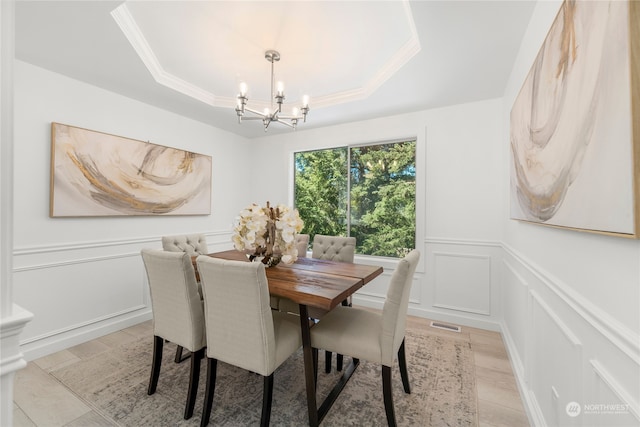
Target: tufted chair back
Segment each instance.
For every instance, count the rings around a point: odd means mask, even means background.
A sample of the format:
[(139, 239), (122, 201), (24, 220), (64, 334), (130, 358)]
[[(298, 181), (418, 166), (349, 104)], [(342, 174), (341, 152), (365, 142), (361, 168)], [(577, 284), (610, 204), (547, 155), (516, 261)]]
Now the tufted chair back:
[(330, 236), (316, 234), (313, 239), (312, 258), (323, 259), (334, 261), (353, 263), (354, 259), (356, 241), (356, 237)]
[(162, 236), (162, 243), (164, 251), (177, 252), (184, 252), (191, 256), (207, 254), (208, 252), (206, 237), (202, 234), (192, 234), (188, 235)]
[(296, 237), (296, 244), (298, 252), (298, 257), (306, 257), (307, 255), (307, 251), (309, 243), (310, 236), (307, 234), (297, 234)]
[[(354, 258), (356, 241), (355, 237), (332, 236), (315, 234), (312, 247), (312, 258), (323, 259), (332, 261), (354, 263)], [(325, 370), (327, 374), (331, 371), (331, 351), (325, 350)], [(319, 319), (327, 313), (313, 308), (310, 312), (313, 317)], [(343, 358), (341, 354), (337, 354), (337, 369), (341, 371)], [(342, 303), (350, 306), (352, 305), (352, 296), (350, 296)]]

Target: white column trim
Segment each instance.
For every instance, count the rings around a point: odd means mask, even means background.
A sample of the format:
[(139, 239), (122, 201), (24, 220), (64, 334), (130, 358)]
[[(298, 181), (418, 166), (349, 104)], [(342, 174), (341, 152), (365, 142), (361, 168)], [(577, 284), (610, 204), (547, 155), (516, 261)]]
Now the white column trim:
[(13, 381), (15, 372), (25, 367), (26, 363), (20, 348), (19, 337), (26, 323), (32, 319), (33, 314), (13, 304), (12, 286), (13, 282), (13, 210), (14, 110), (14, 85), (13, 74), (15, 50), (15, 0), (2, 0), (0, 4), (0, 425), (9, 426), (13, 424)]
[(0, 319), (0, 397), (0, 425), (5, 426), (13, 425), (13, 383), (15, 372), (25, 367), (27, 363), (21, 350), (19, 337), (25, 325), (33, 318), (33, 314), (14, 304), (12, 308), (12, 314), (8, 316), (2, 316)]
[(33, 318), (33, 314), (14, 304), (12, 316), (0, 318), (0, 376), (3, 377), (25, 367), (27, 363), (23, 356), (20, 347), (19, 336), (26, 324)]

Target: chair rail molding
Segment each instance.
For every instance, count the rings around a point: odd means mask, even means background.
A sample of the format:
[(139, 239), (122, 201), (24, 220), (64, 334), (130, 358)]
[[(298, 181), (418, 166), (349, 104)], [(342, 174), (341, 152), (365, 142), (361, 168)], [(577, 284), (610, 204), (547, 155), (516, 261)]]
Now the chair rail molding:
[(424, 241), (425, 244), (436, 244), (457, 245), (480, 246), (499, 248), (502, 250), (503, 246), (502, 242), (498, 241), (489, 240), (471, 239), (449, 238), (445, 237), (434, 237), (426, 237)]
[[(99, 240), (94, 241), (70, 242), (62, 244), (42, 245), (27, 246), (15, 248), (13, 252), (13, 256), (21, 256), (70, 251), (124, 246), (130, 245), (161, 244), (161, 240), (162, 236), (151, 236), (128, 239)], [(216, 240), (213, 245), (226, 243), (231, 244), (231, 239), (232, 231), (218, 231), (201, 233), (208, 237), (212, 237)], [(223, 242), (222, 237), (225, 238)]]
[(140, 256), (139, 252), (135, 252), (131, 253), (125, 253), (113, 255), (94, 257), (89, 257), (79, 258), (71, 260), (36, 264), (28, 266), (15, 267), (13, 271), (16, 273), (35, 270), (66, 266), (103, 261), (113, 260), (123, 258), (136, 257)]

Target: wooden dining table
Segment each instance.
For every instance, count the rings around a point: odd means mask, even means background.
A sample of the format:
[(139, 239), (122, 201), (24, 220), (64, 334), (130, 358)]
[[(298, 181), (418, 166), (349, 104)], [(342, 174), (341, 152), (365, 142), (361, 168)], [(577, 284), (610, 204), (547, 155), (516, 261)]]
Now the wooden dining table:
[[(345, 368), (343, 374), (318, 408), (316, 394), (316, 368), (311, 344), (310, 329), (313, 322), (309, 321), (309, 307), (315, 307), (328, 311), (339, 305), (364, 285), (383, 273), (383, 267), (360, 264), (338, 262), (309, 258), (300, 258), (293, 264), (281, 264), (266, 269), (270, 295), (289, 299), (299, 304), (300, 319), (309, 421), (311, 427), (318, 426), (346, 384), (358, 365), (358, 361), (354, 360)], [(216, 258), (249, 262), (245, 253), (233, 250), (207, 254)], [(197, 273), (196, 257), (192, 258)]]

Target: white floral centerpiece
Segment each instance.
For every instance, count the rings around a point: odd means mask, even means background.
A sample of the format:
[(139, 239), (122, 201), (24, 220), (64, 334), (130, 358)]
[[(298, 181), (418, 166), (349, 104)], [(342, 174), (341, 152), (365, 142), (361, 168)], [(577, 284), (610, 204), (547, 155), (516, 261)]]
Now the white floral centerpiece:
[(286, 206), (280, 205), (274, 208), (267, 201), (266, 208), (253, 204), (242, 210), (236, 220), (232, 240), (236, 250), (243, 251), (249, 255), (250, 260), (259, 259), (267, 266), (275, 266), (281, 261), (286, 264), (291, 264), (295, 262), (298, 254), (295, 237), (302, 229), (304, 224), (299, 215), (297, 209), (292, 209)]

